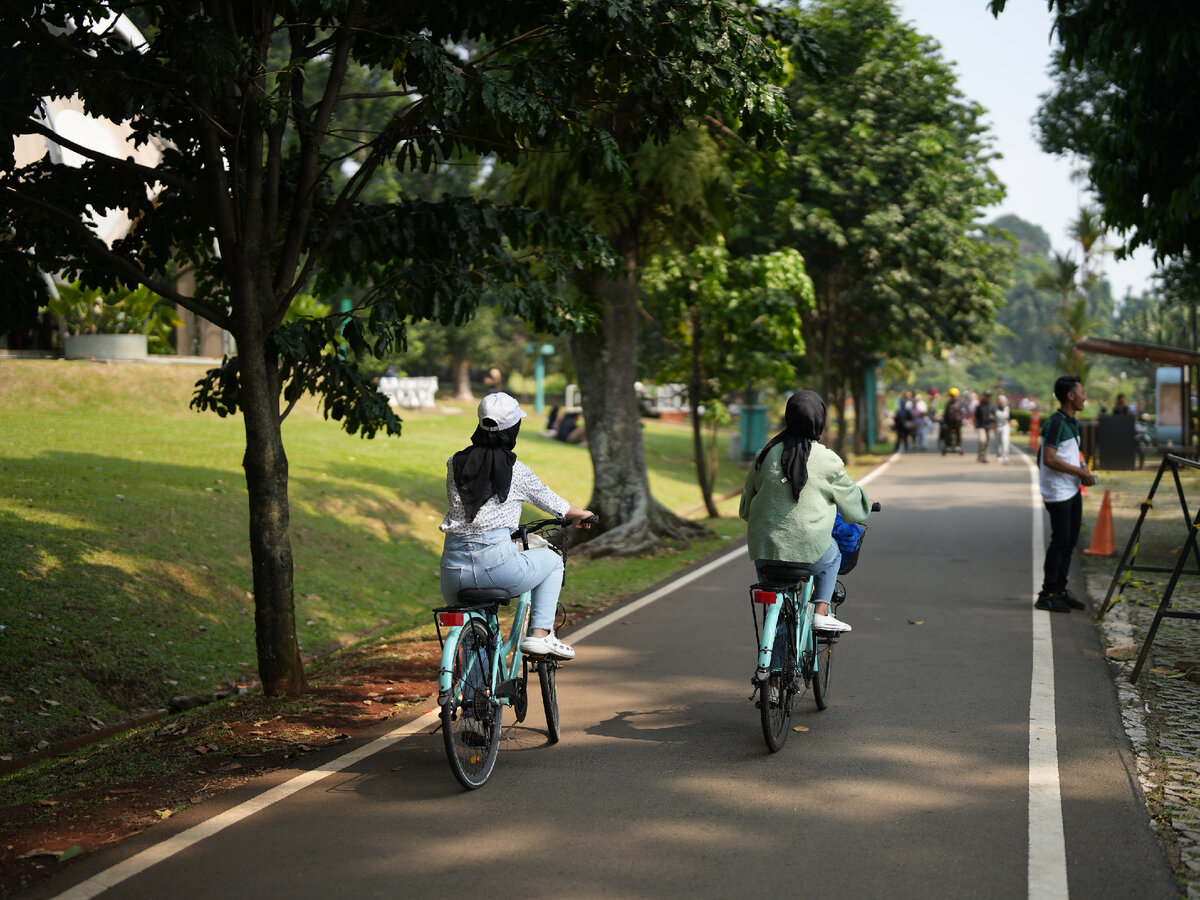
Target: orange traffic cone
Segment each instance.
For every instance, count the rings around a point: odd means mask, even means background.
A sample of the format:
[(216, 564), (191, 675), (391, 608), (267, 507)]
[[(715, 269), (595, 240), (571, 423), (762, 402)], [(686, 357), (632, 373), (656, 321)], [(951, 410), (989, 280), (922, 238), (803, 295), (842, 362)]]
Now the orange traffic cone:
[(1086, 555), (1105, 556), (1111, 556), (1115, 552), (1110, 495), (1110, 490), (1105, 490), (1100, 510), (1089, 548), (1083, 551)]

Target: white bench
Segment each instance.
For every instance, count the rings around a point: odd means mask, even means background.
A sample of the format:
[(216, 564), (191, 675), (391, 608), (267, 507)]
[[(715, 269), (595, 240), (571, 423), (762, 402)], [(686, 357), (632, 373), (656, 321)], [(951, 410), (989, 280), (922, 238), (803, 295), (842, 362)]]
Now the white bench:
[[(686, 415), (689, 409), (687, 398), (687, 386), (679, 383), (666, 383), (668, 384), (646, 386), (640, 398), (651, 412), (657, 415), (666, 413), (670, 416)], [(577, 384), (568, 384), (565, 389), (564, 409), (581, 409), (581, 395)]]
[(380, 378), (377, 390), (387, 396), (390, 405), (406, 408), (431, 408), (436, 406), (436, 394), (438, 387), (438, 380), (436, 376), (422, 377), (391, 377), (385, 376)]

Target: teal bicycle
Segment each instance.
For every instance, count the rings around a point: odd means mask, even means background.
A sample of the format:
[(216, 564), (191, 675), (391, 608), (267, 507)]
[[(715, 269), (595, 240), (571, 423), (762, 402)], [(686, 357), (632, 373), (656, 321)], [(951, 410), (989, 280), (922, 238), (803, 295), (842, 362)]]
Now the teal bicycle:
[[(531, 606), (529, 591), (519, 596), (508, 635), (504, 636), (498, 610), (513, 599), (505, 589), (464, 589), (457, 593), (458, 605), (433, 609), (442, 651), (439, 673), (438, 703), (445, 749), (453, 774), (468, 791), (481, 787), (491, 775), (498, 757), (504, 709), (511, 708), (517, 723), (524, 722), (528, 709), (529, 666), (535, 667), (540, 684), (549, 744), (557, 743), (561, 734), (555, 675), (561, 661), (550, 656), (527, 656), (520, 650), (520, 640), (525, 633)], [(549, 518), (522, 524), (512, 535), (525, 551), (532, 545), (550, 547), (566, 560), (571, 519)], [(582, 524), (591, 524), (598, 520), (593, 517)]]
[[(830, 676), (834, 649), (840, 638), (841, 632), (816, 631), (813, 627), (812, 574), (806, 567), (780, 564), (764, 567), (760, 575), (764, 580), (751, 586), (750, 595), (758, 649), (757, 667), (751, 681), (759, 710), (764, 739), (771, 752), (778, 752), (786, 742), (795, 698), (811, 687), (818, 711), (828, 707)], [(861, 531), (850, 553), (845, 546), (839, 575), (848, 573), (856, 566), (861, 539)], [(829, 604), (833, 613), (845, 598), (845, 590), (839, 581)], [(873, 503), (871, 511), (879, 511), (880, 503)]]

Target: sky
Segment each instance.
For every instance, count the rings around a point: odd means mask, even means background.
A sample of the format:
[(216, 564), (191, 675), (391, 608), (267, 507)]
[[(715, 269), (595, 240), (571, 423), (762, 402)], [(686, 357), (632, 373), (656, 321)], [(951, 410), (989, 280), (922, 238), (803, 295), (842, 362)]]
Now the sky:
[[(1008, 192), (1001, 204), (985, 211), (985, 222), (1010, 212), (1042, 228), (1049, 236), (1054, 250), (1070, 253), (1080, 263), (1079, 251), (1067, 234), (1068, 224), (1088, 198), (1082, 186), (1071, 179), (1072, 161), (1043, 153), (1034, 139), (1032, 119), (1040, 104), (1039, 96), (1054, 86), (1047, 72), (1052, 45), (1050, 35), (1051, 20), (1045, 0), (1010, 0), (998, 20), (987, 10), (987, 0), (894, 0), (901, 19), (941, 44), (943, 58), (953, 64), (961, 93), (985, 107), (984, 121), (994, 137), (993, 149), (1003, 155), (991, 165)], [(1129, 289), (1136, 295), (1152, 289), (1152, 254), (1143, 247), (1129, 260), (1118, 262), (1109, 255), (1104, 262), (1104, 273), (1112, 284), (1114, 297), (1121, 300)], [(1118, 235), (1109, 235), (1109, 244), (1119, 243)]]

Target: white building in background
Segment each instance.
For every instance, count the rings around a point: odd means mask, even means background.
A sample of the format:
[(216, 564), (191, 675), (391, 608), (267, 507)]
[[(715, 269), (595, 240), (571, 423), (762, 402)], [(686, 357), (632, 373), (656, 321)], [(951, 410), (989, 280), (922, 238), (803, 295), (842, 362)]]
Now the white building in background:
[[(118, 123), (88, 115), (78, 97), (65, 98), (43, 98), (41, 119), (47, 128), (66, 140), (95, 152), (118, 159), (131, 159), (141, 165), (154, 168), (162, 159), (164, 144), (155, 138), (137, 147), (132, 139), (132, 130), (128, 123)], [(184, 325), (176, 329), (176, 346), (178, 354), (217, 357), (230, 350), (228, 335), (216, 326), (181, 308), (176, 310)], [(87, 159), (74, 149), (42, 135), (18, 135), (14, 142), (15, 162), (18, 169), (48, 156), (51, 162), (80, 168)], [(129, 232), (132, 223), (124, 209), (91, 209), (91, 222), (96, 236), (109, 245)], [(140, 49), (146, 43), (142, 34), (124, 15), (91, 24), (91, 30), (98, 32), (111, 28), (124, 37), (132, 49)], [(186, 274), (178, 279), (181, 291), (188, 294), (195, 288)]]

